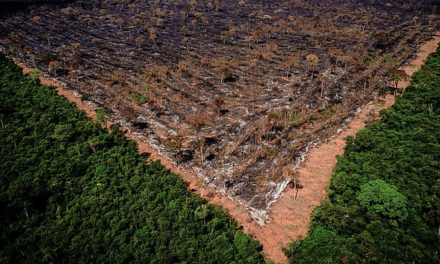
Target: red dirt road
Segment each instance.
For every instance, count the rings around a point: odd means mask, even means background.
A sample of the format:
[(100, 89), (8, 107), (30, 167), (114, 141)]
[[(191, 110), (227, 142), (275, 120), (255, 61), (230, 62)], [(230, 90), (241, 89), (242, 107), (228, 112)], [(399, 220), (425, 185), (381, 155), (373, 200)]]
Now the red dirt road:
[[(266, 260), (271, 260), (277, 263), (286, 263), (287, 259), (282, 250), (291, 240), (301, 236), (306, 236), (310, 219), (310, 215), (314, 207), (320, 204), (326, 198), (327, 189), (336, 160), (335, 155), (342, 155), (345, 144), (344, 138), (350, 135), (354, 135), (361, 129), (365, 127), (367, 120), (371, 114), (377, 114), (380, 110), (390, 106), (394, 103), (394, 96), (388, 95), (383, 103), (379, 104), (369, 103), (357, 115), (339, 134), (327, 141), (318, 145), (309, 151), (305, 160), (298, 170), (301, 184), (304, 188), (299, 191), (295, 200), (295, 190), (288, 188), (284, 191), (284, 195), (272, 205), (269, 215), (273, 221), (261, 227), (253, 221), (245, 207), (210, 188), (203, 187), (199, 178), (193, 174), (175, 167), (169, 160), (161, 156), (145, 142), (135, 135), (127, 133), (127, 138), (135, 140), (139, 143), (139, 153), (149, 152), (152, 159), (159, 159), (163, 165), (175, 172), (181, 174), (182, 178), (189, 183), (189, 189), (194, 189), (212, 204), (221, 206), (241, 225), (246, 233), (251, 234), (263, 245), (263, 254)], [(86, 112), (88, 117), (95, 118), (94, 105), (88, 102), (82, 102), (75, 92), (65, 89), (55, 81), (41, 77), (42, 84), (56, 87), (58, 94), (75, 103), (78, 108)], [(436, 50), (440, 37), (440, 31), (433, 39), (422, 46), (417, 54), (416, 58), (403, 68), (410, 76), (419, 69), (428, 55)], [(16, 61), (17, 65), (23, 67), (25, 73), (33, 70)], [(410, 83), (401, 81), (399, 87), (404, 88)]]
[[(261, 228), (256, 227), (257, 231), (251, 230), (264, 246), (264, 251), (266, 258), (278, 263), (283, 263), (287, 262), (285, 255), (281, 252), (281, 248), (300, 235), (304, 237), (307, 233), (310, 220), (311, 213), (314, 207), (320, 204), (327, 197), (327, 190), (333, 169), (336, 163), (336, 155), (342, 155), (344, 150), (345, 144), (344, 138), (351, 135), (355, 135), (360, 129), (364, 128), (368, 119), (371, 114), (378, 114), (379, 111), (392, 105), (395, 101), (395, 97), (391, 95), (387, 95), (384, 104), (376, 104), (372, 102), (366, 105), (341, 133), (323, 143), (318, 145), (309, 151), (303, 164), (299, 167), (298, 171), (300, 175), (299, 181), (304, 188), (299, 190), (296, 201), (294, 199), (295, 193), (294, 189), (286, 188), (284, 195), (272, 206), (270, 215), (273, 220), (271, 223)], [(437, 45), (440, 41), (440, 31), (431, 41), (424, 44), (417, 53), (417, 57), (408, 64), (402, 68), (410, 77), (415, 72), (419, 70), (425, 59), (433, 52), (437, 49)], [(399, 82), (399, 88), (406, 88), (409, 84), (409, 80)]]

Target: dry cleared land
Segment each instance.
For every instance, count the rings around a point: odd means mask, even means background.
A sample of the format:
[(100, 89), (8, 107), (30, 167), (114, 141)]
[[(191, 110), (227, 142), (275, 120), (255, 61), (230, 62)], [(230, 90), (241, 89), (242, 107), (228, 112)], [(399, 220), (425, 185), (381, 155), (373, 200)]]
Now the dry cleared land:
[(432, 37), (437, 25), (436, 7), (419, 2), (415, 3), (376, 1), (175, 1), (159, 1), (81, 1), (60, 5), (32, 5), (22, 8), (2, 9), (0, 29), (0, 46), (29, 67), (38, 69), (103, 109), (112, 121), (129, 130), (162, 156), (169, 158), (175, 166), (191, 175), (195, 174), (201, 179), (199, 184), (208, 186), (244, 205), (259, 225), (270, 222), (267, 210), (289, 183), (294, 188), (305, 188), (295, 169), (311, 147), (333, 136), (366, 104), (377, 97), (378, 87), (388, 84), (390, 78), (388, 73), (409, 60), (420, 44)]
[[(108, 119), (126, 129), (129, 137), (139, 141), (141, 153), (148, 157), (161, 158), (162, 162), (181, 174), (190, 184), (189, 188), (197, 190), (214, 204), (220, 204), (235, 217), (248, 233), (252, 233), (262, 242), (267, 259), (285, 262), (281, 247), (298, 235), (305, 235), (312, 208), (323, 199), (334, 161), (334, 155), (342, 153), (343, 139), (376, 118), (378, 110), (392, 103), (394, 98), (388, 94), (383, 105), (365, 104), (379, 97), (378, 88), (385, 85), (404, 87), (404, 74), (394, 70), (411, 59), (421, 43), (431, 38), (437, 26), (435, 6), (422, 4), (350, 1), (191, 1), (178, 3), (163, 1), (89, 1), (60, 6), (46, 5), (2, 10), (0, 29), (0, 46), (29, 68), (37, 68), (56, 81), (48, 84), (61, 84), (60, 93), (74, 101), (92, 116), (97, 107), (105, 110)], [(410, 75), (423, 62), (423, 53), (403, 69)], [(304, 165), (298, 166), (311, 147), (332, 137), (348, 124), (348, 129), (311, 151)], [(277, 200), (286, 185), (292, 186), (271, 210), (269, 205)], [(434, 50), (437, 37), (428, 44)], [(430, 52), (424, 45), (422, 53)], [(360, 114), (350, 122), (360, 108)]]

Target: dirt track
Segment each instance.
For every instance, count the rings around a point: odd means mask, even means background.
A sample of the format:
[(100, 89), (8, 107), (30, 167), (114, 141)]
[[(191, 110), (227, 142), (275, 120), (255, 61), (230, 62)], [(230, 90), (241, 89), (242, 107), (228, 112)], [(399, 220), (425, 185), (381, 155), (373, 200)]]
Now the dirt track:
[[(381, 109), (391, 106), (395, 100), (394, 96), (388, 95), (383, 103), (379, 104), (371, 102), (365, 106), (351, 122), (336, 136), (310, 150), (304, 163), (299, 167), (300, 183), (304, 188), (299, 191), (294, 201), (295, 189), (286, 188), (283, 196), (272, 206), (270, 214), (272, 221), (261, 227), (254, 223), (247, 210), (237, 202), (230, 199), (210, 188), (203, 187), (200, 180), (194, 175), (176, 168), (168, 159), (162, 157), (152, 148), (135, 135), (127, 133), (127, 138), (135, 140), (139, 143), (139, 153), (147, 152), (151, 154), (150, 158), (159, 159), (163, 165), (182, 176), (189, 184), (189, 190), (195, 190), (212, 204), (221, 206), (241, 225), (246, 233), (251, 234), (264, 246), (263, 253), (266, 260), (271, 260), (277, 263), (285, 263), (287, 260), (282, 250), (291, 240), (307, 234), (310, 215), (314, 207), (318, 205), (326, 198), (328, 185), (336, 160), (335, 155), (342, 155), (345, 144), (344, 138), (350, 135), (355, 135), (357, 131), (365, 127), (367, 119), (371, 116), (377, 115)], [(58, 94), (64, 96), (76, 104), (78, 108), (86, 112), (88, 117), (94, 118), (96, 114), (93, 110), (97, 107), (88, 102), (82, 102), (78, 94), (70, 90), (65, 89), (55, 81), (41, 77), (41, 82), (45, 85), (51, 85), (57, 88)], [(429, 54), (435, 51), (440, 40), (440, 31), (435, 37), (420, 48), (416, 58), (403, 68), (410, 76), (419, 69)], [(25, 73), (33, 70), (16, 61), (17, 65), (23, 67)], [(399, 86), (404, 88), (410, 83), (402, 81)]]
[[(336, 163), (336, 155), (342, 155), (345, 145), (344, 138), (351, 135), (355, 135), (359, 130), (365, 127), (367, 119), (372, 115), (377, 115), (379, 111), (392, 105), (395, 101), (394, 95), (387, 95), (384, 104), (376, 104), (372, 102), (366, 105), (344, 130), (335, 137), (322, 144), (321, 144), (310, 150), (304, 163), (299, 167), (300, 179), (300, 184), (305, 187), (299, 191), (296, 201), (294, 200), (295, 190), (291, 189), (286, 189), (284, 196), (273, 205), (270, 216), (274, 219), (272, 223), (263, 227), (257, 232), (251, 230), (262, 243), (265, 247), (264, 250), (268, 259), (278, 262), (285, 262), (287, 261), (284, 255), (281, 251), (281, 246), (286, 246), (289, 241), (296, 238), (307, 234), (311, 213), (314, 207), (318, 205), (326, 198), (328, 185), (330, 180), (333, 169)], [(424, 44), (411, 62), (402, 68), (410, 76), (421, 68), (421, 66), (430, 53), (434, 52), (437, 48), (437, 43), (440, 42), (440, 32), (437, 32), (436, 36), (430, 41)], [(399, 88), (404, 88), (409, 85), (409, 81), (403, 81), (399, 83)]]

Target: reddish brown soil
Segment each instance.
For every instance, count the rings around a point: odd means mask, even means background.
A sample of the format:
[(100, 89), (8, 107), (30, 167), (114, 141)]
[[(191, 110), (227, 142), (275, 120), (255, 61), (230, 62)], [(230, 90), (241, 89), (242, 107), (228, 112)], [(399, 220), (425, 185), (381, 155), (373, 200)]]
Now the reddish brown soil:
[[(151, 154), (150, 158), (160, 160), (162, 164), (176, 173), (181, 174), (182, 178), (188, 182), (190, 190), (195, 190), (212, 204), (221, 206), (225, 210), (243, 227), (244, 231), (260, 241), (263, 246), (263, 254), (266, 260), (271, 260), (277, 263), (286, 263), (287, 259), (282, 250), (291, 240), (307, 234), (311, 213), (314, 207), (320, 204), (326, 198), (327, 189), (336, 160), (336, 155), (342, 155), (345, 144), (344, 138), (350, 135), (355, 135), (360, 129), (364, 128), (368, 120), (378, 115), (379, 111), (392, 105), (395, 100), (394, 96), (388, 94), (383, 102), (369, 102), (348, 125), (337, 135), (324, 143), (320, 144), (309, 151), (305, 160), (298, 170), (300, 176), (299, 180), (302, 187), (298, 192), (288, 187), (281, 198), (273, 205), (269, 214), (273, 221), (261, 227), (253, 221), (245, 207), (210, 188), (204, 187), (202, 181), (194, 175), (175, 167), (169, 160), (159, 155), (156, 150), (151, 147), (136, 135), (126, 133), (128, 139), (136, 140), (139, 145), (139, 153), (147, 152)], [(58, 94), (75, 103), (79, 109), (85, 111), (88, 117), (94, 118), (96, 114), (93, 110), (97, 107), (89, 102), (82, 102), (79, 95), (72, 91), (65, 89), (55, 81), (41, 77), (42, 84), (56, 87)], [(416, 58), (403, 68), (410, 76), (419, 69), (429, 54), (435, 51), (440, 40), (440, 31), (435, 37), (420, 48)], [(33, 70), (16, 61), (19, 66), (23, 67), (24, 74)], [(401, 81), (398, 87), (405, 88), (410, 81)]]

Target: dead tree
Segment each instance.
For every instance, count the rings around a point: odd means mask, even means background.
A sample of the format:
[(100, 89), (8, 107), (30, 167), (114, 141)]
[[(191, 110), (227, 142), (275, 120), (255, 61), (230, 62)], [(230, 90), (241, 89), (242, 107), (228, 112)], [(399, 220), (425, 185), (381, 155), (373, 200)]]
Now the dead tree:
[(306, 64), (308, 68), (308, 69), (311, 73), (312, 77), (312, 81), (314, 77), (314, 72), (316, 69), (319, 62), (319, 58), (315, 55), (314, 54), (310, 54), (306, 56)]
[(222, 109), (222, 108), (225, 104), (224, 100), (221, 97), (217, 96), (212, 100), (212, 102), (211, 103), (216, 110), (217, 110), (217, 114), (220, 115), (220, 113)]
[(297, 172), (292, 171), (289, 167), (286, 166), (283, 170), (283, 172), (284, 176), (291, 180), (288, 185), (289, 185), (289, 187), (294, 189), (295, 191), (294, 200), (296, 200), (298, 193), (299, 189), (302, 189), (302, 187), (299, 183), (300, 174)]

